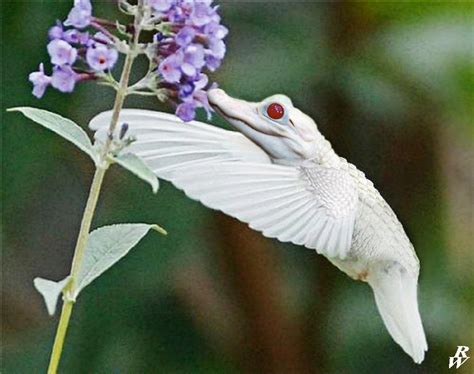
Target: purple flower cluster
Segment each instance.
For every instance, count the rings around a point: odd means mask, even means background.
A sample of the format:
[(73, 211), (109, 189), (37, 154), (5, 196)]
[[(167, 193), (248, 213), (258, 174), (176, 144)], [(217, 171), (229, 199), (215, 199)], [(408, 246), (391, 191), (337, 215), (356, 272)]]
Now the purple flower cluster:
[[(226, 46), (223, 40), (228, 33), (228, 29), (222, 25), (217, 6), (212, 5), (213, 0), (145, 0), (134, 6), (125, 0), (119, 0), (119, 9), (135, 18), (134, 22), (123, 25), (116, 22), (97, 18), (92, 15), (91, 0), (74, 0), (74, 4), (65, 21), (56, 23), (48, 32), (49, 40), (47, 49), (52, 67), (51, 75), (45, 74), (45, 65), (41, 63), (38, 70), (29, 75), (29, 79), (33, 84), (33, 95), (41, 99), (49, 85), (62, 92), (72, 92), (79, 81), (96, 79), (100, 82), (116, 88), (118, 84), (111, 74), (104, 74), (112, 69), (118, 60), (119, 50), (123, 53), (145, 54), (150, 61), (150, 68), (147, 74), (135, 84), (129, 87), (126, 94), (155, 95), (161, 100), (168, 101), (175, 105), (176, 113), (182, 120), (187, 121), (194, 119), (197, 108), (204, 108), (210, 117), (212, 110), (208, 102), (205, 90), (209, 88), (208, 72), (214, 72), (220, 65), (226, 53)], [(146, 44), (142, 42), (141, 32), (146, 33), (154, 32), (152, 43)], [(122, 40), (112, 32), (127, 36), (129, 40)]]
[(102, 72), (112, 68), (118, 59), (118, 53), (109, 37), (100, 32), (91, 35), (88, 31), (79, 31), (91, 25), (93, 20), (90, 0), (76, 0), (67, 18), (63, 23), (58, 21), (56, 25), (50, 28), (48, 35), (50, 40), (47, 46), (47, 50), (53, 67), (51, 76), (45, 75), (43, 62), (40, 65), (39, 70), (30, 74), (29, 79), (33, 84), (33, 95), (40, 99), (49, 85), (62, 92), (73, 92), (77, 81), (94, 79), (97, 72)]
[(160, 60), (158, 71), (165, 84), (174, 93), (178, 103), (176, 114), (185, 121), (189, 121), (195, 118), (195, 110), (199, 107), (203, 107), (207, 112), (209, 117), (211, 110), (204, 89), (207, 85), (208, 79), (207, 75), (203, 73), (204, 68), (212, 72), (219, 68), (226, 51), (226, 47), (223, 40), (229, 30), (220, 23), (221, 19), (217, 11), (219, 6), (212, 6), (212, 0), (148, 0), (148, 4), (152, 7), (156, 15), (170, 24), (172, 32), (168, 35), (159, 34), (155, 35)]

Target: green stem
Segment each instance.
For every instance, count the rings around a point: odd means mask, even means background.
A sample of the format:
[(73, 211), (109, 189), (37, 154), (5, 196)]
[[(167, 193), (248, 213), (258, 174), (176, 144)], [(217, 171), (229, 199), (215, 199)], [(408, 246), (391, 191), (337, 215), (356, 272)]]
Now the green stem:
[[(112, 135), (117, 125), (121, 109), (122, 109), (125, 98), (127, 95), (128, 85), (130, 77), (132, 65), (137, 55), (137, 49), (139, 41), (141, 19), (142, 15), (140, 6), (138, 12), (139, 13), (135, 16), (134, 27), (135, 31), (128, 54), (127, 54), (117, 92), (116, 99), (114, 104), (111, 122), (109, 129), (109, 134)], [(104, 150), (108, 151), (112, 140), (112, 136), (108, 136), (104, 149)], [(142, 4), (140, 0), (138, 5)]]
[(107, 168), (100, 166), (96, 168), (89, 195), (84, 213), (78, 238), (72, 262), (71, 270), (72, 282), (69, 289), (73, 290), (75, 286), (74, 282), (79, 272), (87, 242), (89, 235), (90, 228), (101, 189), (102, 184)]
[[(119, 117), (120, 112), (123, 106), (124, 101), (127, 93), (128, 84), (132, 66), (135, 58), (135, 53), (132, 49), (127, 55), (125, 60), (124, 67), (117, 92), (112, 114), (111, 123), (109, 129), (109, 134), (113, 134), (117, 125)], [(112, 140), (112, 136), (108, 136), (104, 149), (104, 152), (108, 152)]]
[[(108, 155), (112, 140), (109, 136), (103, 148), (101, 156), (101, 161), (97, 165), (84, 212), (71, 266), (71, 280), (64, 291), (63, 304), (61, 314), (56, 333), (47, 374), (56, 374), (60, 360), (67, 330), (72, 312), (74, 301), (69, 295), (74, 295), (75, 287), (75, 283), (81, 267), (84, 254), (89, 236), (90, 228), (101, 189), (105, 174), (109, 166)], [(114, 104), (112, 117), (109, 129), (109, 134), (113, 134), (118, 122), (120, 112), (122, 108), (127, 92), (132, 65), (137, 54), (137, 48), (139, 39), (141, 19), (142, 15), (139, 11), (135, 18), (135, 33), (125, 60)]]
[(73, 301), (64, 301), (62, 308), (61, 315), (57, 330), (52, 352), (48, 369), (48, 374), (55, 374), (57, 371), (67, 330), (73, 306)]
[[(67, 288), (70, 293), (74, 293), (74, 282), (77, 277), (86, 246), (92, 221), (103, 181), (107, 168), (102, 167), (98, 167), (95, 172), (88, 199), (82, 220), (71, 268), (71, 276), (72, 280), (70, 284)], [(53, 347), (50, 362), (48, 369), (48, 374), (55, 374), (57, 371), (70, 318), (74, 302), (67, 297), (63, 297), (64, 301)]]

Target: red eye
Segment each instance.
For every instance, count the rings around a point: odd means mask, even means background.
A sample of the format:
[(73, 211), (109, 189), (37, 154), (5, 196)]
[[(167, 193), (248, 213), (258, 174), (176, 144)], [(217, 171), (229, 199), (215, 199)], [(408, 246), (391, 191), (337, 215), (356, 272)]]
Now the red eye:
[(284, 107), (281, 105), (277, 103), (271, 103), (267, 108), (267, 113), (269, 117), (275, 120), (281, 119), (284, 115)]

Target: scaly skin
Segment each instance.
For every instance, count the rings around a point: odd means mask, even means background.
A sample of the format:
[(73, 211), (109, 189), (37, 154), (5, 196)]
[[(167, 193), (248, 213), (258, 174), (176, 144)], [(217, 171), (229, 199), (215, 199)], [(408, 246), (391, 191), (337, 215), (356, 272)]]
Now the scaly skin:
[(379, 266), (389, 266), (393, 263), (397, 262), (414, 276), (418, 278), (419, 268), (419, 262), (414, 249), (395, 213), (384, 199), (371, 181), (355, 166), (336, 154), (331, 145), (319, 131), (315, 145), (316, 152), (315, 156), (301, 164), (303, 169), (313, 167), (317, 165), (345, 171), (350, 175), (358, 192), (358, 204), (351, 248), (348, 257), (344, 260), (327, 257), (334, 265), (354, 279), (365, 281), (370, 274), (370, 269)]
[(354, 279), (365, 281), (370, 274), (370, 269), (375, 266), (384, 266), (396, 262), (400, 263), (405, 269), (417, 277), (419, 272), (419, 261), (413, 247), (396, 215), (388, 204), (383, 198), (372, 182), (366, 178), (365, 174), (343, 158), (338, 156), (338, 169), (346, 170), (354, 181), (359, 195), (357, 212), (351, 247), (348, 258), (344, 260), (329, 258), (332, 263)]

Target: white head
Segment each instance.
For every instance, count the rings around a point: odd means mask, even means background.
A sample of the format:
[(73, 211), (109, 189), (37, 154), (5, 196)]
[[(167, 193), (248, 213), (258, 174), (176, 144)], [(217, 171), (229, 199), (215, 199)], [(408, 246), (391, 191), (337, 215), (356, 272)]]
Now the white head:
[(258, 103), (250, 102), (234, 98), (228, 95), (222, 89), (213, 89), (208, 91), (208, 99), (213, 108), (225, 119), (244, 135), (258, 145), (276, 162), (284, 164), (295, 164), (318, 156), (318, 147), (324, 139), (319, 132), (315, 123), (311, 118), (295, 107), (287, 96), (279, 94), (271, 96)]

